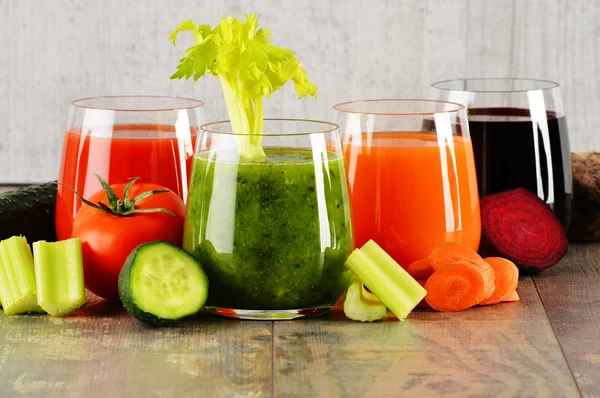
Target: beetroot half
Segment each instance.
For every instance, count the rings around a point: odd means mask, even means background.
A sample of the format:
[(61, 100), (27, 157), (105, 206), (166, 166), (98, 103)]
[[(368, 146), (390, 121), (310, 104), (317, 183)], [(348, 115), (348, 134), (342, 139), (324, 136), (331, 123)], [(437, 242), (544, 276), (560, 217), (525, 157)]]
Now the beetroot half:
[(546, 203), (529, 190), (521, 188), (486, 196), (481, 201), (482, 236), (480, 248), (481, 255), (490, 257), (495, 256), (507, 258), (515, 263), (523, 273), (537, 273), (548, 269), (555, 265), (566, 254), (568, 247), (568, 241), (566, 233), (560, 222)]

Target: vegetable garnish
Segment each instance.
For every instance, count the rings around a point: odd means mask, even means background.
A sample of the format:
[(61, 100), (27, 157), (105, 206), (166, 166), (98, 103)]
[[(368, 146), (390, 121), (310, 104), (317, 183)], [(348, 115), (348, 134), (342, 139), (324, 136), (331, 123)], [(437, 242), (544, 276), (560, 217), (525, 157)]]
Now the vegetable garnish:
[(434, 272), (433, 266), (431, 264), (428, 257), (427, 257), (417, 260), (411, 263), (405, 268), (408, 273), (414, 278), (418, 280), (427, 280)]
[(137, 177), (132, 179), (125, 185), (123, 193), (123, 200), (118, 196), (107, 182), (99, 175), (95, 174), (101, 185), (105, 193), (109, 204), (100, 201), (94, 203), (84, 198), (77, 192), (73, 190), (76, 196), (85, 204), (107, 214), (118, 217), (125, 217), (143, 213), (155, 213), (160, 212), (175, 216), (173, 212), (163, 208), (154, 208), (144, 209), (136, 208), (136, 204), (153, 195), (171, 192), (167, 189), (156, 189), (143, 192), (131, 199), (129, 193), (133, 185), (141, 178)]
[(119, 300), (118, 288), (118, 277), (127, 257), (133, 249), (141, 244), (158, 240), (167, 241), (177, 246), (181, 246), (184, 225), (185, 205), (178, 195), (160, 185), (148, 183), (133, 184), (136, 180), (126, 183), (110, 185), (103, 183), (104, 189), (92, 195), (85, 203), (90, 204), (80, 208), (75, 217), (71, 236), (81, 239), (84, 268), (85, 286), (96, 295), (112, 300)]
[(208, 279), (201, 266), (195, 258), (184, 250), (165, 241), (157, 241), (143, 244), (134, 249), (128, 257), (119, 275), (118, 284), (119, 294), (124, 307), (128, 312), (141, 321), (158, 326), (171, 325), (181, 318), (195, 314), (202, 308), (208, 296)]
[(480, 251), (487, 256), (500, 257), (506, 258), (515, 263), (522, 272), (533, 273), (544, 271), (556, 265), (566, 253), (568, 248), (568, 240), (566, 232), (558, 219), (549, 206), (534, 193), (524, 188), (519, 188), (486, 196), (481, 201), (481, 217), (482, 237)]
[(515, 302), (520, 301), (520, 298), (516, 290), (515, 291), (505, 298), (503, 302)]
[(347, 259), (346, 265), (383, 304), (400, 320), (404, 320), (415, 307), (427, 294), (426, 290), (413, 278), (391, 257), (371, 239), (361, 248), (354, 251)]
[[(475, 251), (470, 248), (454, 242), (446, 242), (434, 247), (426, 259), (419, 260), (408, 266), (407, 270), (412, 276), (429, 274), (425, 260), (429, 262), (434, 272), (419, 281), (427, 290), (426, 303), (435, 310), (446, 312), (461, 311), (476, 305), (486, 305), (509, 301), (520, 301), (516, 289), (518, 282), (519, 273), (516, 265), (507, 259), (496, 257), (481, 258)], [(423, 307), (422, 303), (417, 307)]]
[(478, 304), (482, 302), (485, 296), (485, 283), (483, 274), (475, 267), (467, 261), (459, 261), (451, 264), (436, 271), (426, 282), (425, 287), (427, 292), (426, 301), (431, 307), (439, 311), (448, 312), (461, 311)]
[(262, 97), (268, 97), (291, 79), (299, 97), (316, 96), (317, 87), (308, 80), (307, 73), (291, 50), (270, 45), (271, 31), (258, 28), (257, 14), (246, 15), (246, 22), (228, 16), (213, 28), (207, 24), (197, 25), (189, 20), (180, 24), (169, 37), (175, 45), (179, 32), (192, 30), (196, 44), (185, 51), (176, 72), (172, 75), (171, 79), (192, 78), (196, 81), (207, 73), (216, 76), (222, 87), (233, 131), (237, 136), (238, 144), (241, 157), (251, 161), (261, 161), (266, 158), (262, 146), (263, 116)]
[(81, 241), (77, 238), (51, 243), (43, 241), (33, 242), (35, 272), (38, 303), (42, 309), (52, 316), (65, 316), (82, 306), (85, 302), (85, 293)]
[(480, 305), (494, 304), (505, 301), (508, 298), (515, 292), (518, 284), (519, 272), (515, 264), (509, 260), (498, 257), (490, 257), (483, 260), (490, 265), (494, 271), (495, 275), (495, 289), (493, 294), (489, 297), (480, 302)]
[(433, 248), (428, 258), (435, 271), (440, 270), (448, 266), (458, 263), (466, 262), (477, 268), (482, 275), (484, 283), (484, 295), (483, 299), (486, 299), (493, 294), (495, 287), (495, 276), (494, 271), (491, 266), (487, 263), (472, 249), (463, 245), (453, 242), (446, 242)]
[(383, 303), (376, 298), (373, 294), (365, 290), (364, 284), (355, 278), (347, 290), (344, 300), (344, 304), (343, 306), (345, 315), (352, 320), (363, 322), (373, 322), (385, 318), (387, 313), (387, 309)]
[(29, 246), (25, 237), (19, 236), (15, 236), (0, 242), (0, 297), (5, 314), (10, 315), (28, 312), (43, 312), (38, 304), (37, 299), (34, 265), (33, 257)]

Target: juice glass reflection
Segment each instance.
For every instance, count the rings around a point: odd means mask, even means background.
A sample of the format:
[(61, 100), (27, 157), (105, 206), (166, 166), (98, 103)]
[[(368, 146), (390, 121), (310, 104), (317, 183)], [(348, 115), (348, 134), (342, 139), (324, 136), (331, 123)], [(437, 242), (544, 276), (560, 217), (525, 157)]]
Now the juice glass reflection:
[(188, 192), (189, 177), (198, 127), (202, 122), (202, 101), (171, 97), (131, 96), (117, 97), (100, 97), (76, 100), (72, 103), (64, 139), (56, 207), (56, 224), (57, 236), (60, 240), (70, 238), (74, 219), (82, 203), (73, 192), (73, 188), (86, 199), (100, 190), (101, 186), (95, 175), (100, 175), (110, 184), (125, 183), (131, 178), (140, 177), (140, 182), (158, 184), (169, 188), (185, 200)]
[(480, 238), (480, 216), (476, 174), (465, 109), (461, 104), (439, 101), (417, 100), (368, 100), (342, 103), (334, 106), (338, 113), (338, 120), (343, 136), (343, 145), (354, 221), (356, 246), (360, 247), (371, 238), (403, 266), (427, 256), (433, 247), (444, 242), (456, 242), (477, 250)]

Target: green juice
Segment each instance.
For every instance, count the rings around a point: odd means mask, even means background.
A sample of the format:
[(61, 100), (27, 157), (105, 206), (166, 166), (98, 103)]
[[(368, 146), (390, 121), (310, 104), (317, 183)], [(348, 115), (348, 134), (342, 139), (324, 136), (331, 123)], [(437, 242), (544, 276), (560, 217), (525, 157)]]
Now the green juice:
[(329, 152), (319, 154), (316, 163), (310, 150), (280, 148), (265, 148), (266, 158), (265, 162), (247, 162), (229, 161), (227, 152), (201, 153), (195, 157), (184, 231), (184, 248), (198, 258), (209, 278), (209, 294), (207, 305), (220, 308), (277, 310), (282, 309), (296, 309), (332, 305), (350, 282), (344, 264), (354, 245), (343, 160), (339, 155)]

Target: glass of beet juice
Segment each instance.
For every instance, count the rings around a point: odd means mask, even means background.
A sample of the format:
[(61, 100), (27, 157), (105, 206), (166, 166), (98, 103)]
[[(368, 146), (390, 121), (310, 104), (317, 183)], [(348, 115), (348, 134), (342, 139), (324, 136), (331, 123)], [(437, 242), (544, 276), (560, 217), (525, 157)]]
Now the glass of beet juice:
[(444, 242), (457, 242), (477, 251), (480, 240), (480, 213), (473, 151), (468, 129), (465, 107), (460, 104), (440, 101), (418, 100), (369, 100), (342, 103), (334, 106), (343, 135), (343, 145), (351, 199), (357, 247), (372, 239), (403, 266), (428, 256), (433, 247)]
[[(320, 314), (329, 310), (349, 283), (349, 272), (344, 270), (344, 263), (354, 246), (352, 225), (340, 135), (336, 124), (306, 120), (264, 119), (263, 136), (235, 134), (229, 121), (207, 124), (201, 127), (193, 167), (184, 230), (184, 248), (201, 261), (210, 281), (210, 291), (206, 308), (215, 314), (244, 319), (289, 319)], [(250, 160), (242, 153), (249, 143), (265, 153)]]
[(468, 109), (469, 127), (473, 143), (479, 190), (481, 197), (519, 187), (530, 189), (550, 206), (564, 227), (568, 228), (571, 215), (572, 179), (569, 141), (564, 110), (559, 85), (551, 81), (528, 79), (498, 78), (472, 78), (437, 82), (432, 85), (439, 93), (439, 98), (464, 104)]
[(168, 188), (185, 200), (188, 189), (189, 177), (198, 127), (202, 124), (202, 108), (204, 103), (197, 100), (172, 97), (144, 96), (122, 96), (80, 99), (72, 102), (64, 139), (56, 207), (56, 227), (58, 240), (70, 238), (74, 219), (82, 203), (73, 192), (73, 188), (86, 199), (102, 189), (95, 174), (99, 175), (112, 184), (125, 183), (135, 177), (141, 177), (140, 182), (158, 184)]

